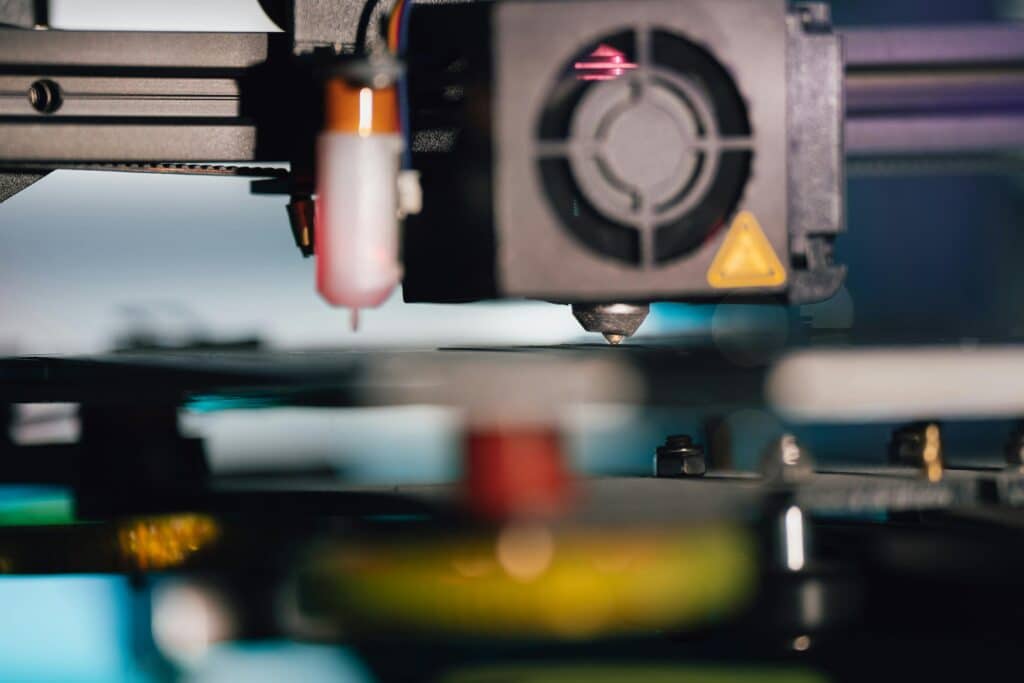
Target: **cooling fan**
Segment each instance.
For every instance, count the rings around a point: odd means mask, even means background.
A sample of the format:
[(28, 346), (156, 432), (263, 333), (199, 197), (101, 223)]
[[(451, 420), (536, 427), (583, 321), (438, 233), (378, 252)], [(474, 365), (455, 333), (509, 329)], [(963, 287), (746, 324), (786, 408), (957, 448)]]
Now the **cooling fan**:
[[(735, 296), (752, 301), (807, 303), (828, 298), (841, 286), (846, 271), (832, 260), (832, 243), (843, 227), (842, 63), (840, 38), (817, 24), (808, 29), (798, 6), (773, 0), (503, 0), (495, 2), (442, 5), (422, 3), (413, 43), (413, 104), (425, 198), (424, 212), (406, 223), (406, 300), (442, 302), (529, 298), (583, 305), (716, 300)], [(450, 138), (447, 148), (429, 141)]]
[[(581, 2), (497, 2), (493, 29), (496, 34), (496, 222), (499, 289), (505, 294), (575, 302), (650, 301), (722, 296), (736, 286), (762, 296), (784, 292), (788, 273), (787, 195), (786, 5), (774, 0), (723, 3), (712, 0), (592, 0)], [(724, 246), (734, 250), (717, 261), (726, 278), (712, 277), (712, 266)], [(729, 279), (728, 274), (756, 275), (761, 267), (765, 276)], [(743, 234), (729, 241), (739, 222)]]
[(603, 37), (565, 65), (545, 104), (538, 125), (537, 164), (547, 198), (563, 224), (581, 243), (598, 254), (636, 268), (658, 268), (690, 253), (723, 227), (739, 201), (750, 175), (753, 148), (750, 122), (742, 96), (725, 68), (707, 51), (670, 30), (635, 28)]

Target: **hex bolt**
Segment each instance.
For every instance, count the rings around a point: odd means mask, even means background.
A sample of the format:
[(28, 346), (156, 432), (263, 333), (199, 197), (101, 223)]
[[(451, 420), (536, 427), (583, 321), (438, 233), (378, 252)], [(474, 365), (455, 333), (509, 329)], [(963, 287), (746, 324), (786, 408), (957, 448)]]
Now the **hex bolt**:
[(665, 444), (657, 448), (654, 460), (654, 473), (656, 477), (662, 478), (700, 477), (706, 474), (707, 469), (703, 447), (694, 443), (690, 435), (676, 435), (667, 437)]

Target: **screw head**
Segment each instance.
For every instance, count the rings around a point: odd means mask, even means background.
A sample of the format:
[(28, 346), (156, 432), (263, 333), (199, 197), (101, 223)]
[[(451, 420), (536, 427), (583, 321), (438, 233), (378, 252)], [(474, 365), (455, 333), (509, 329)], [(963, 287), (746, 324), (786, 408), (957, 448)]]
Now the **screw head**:
[(28, 99), (32, 107), (40, 113), (49, 114), (55, 113), (61, 106), (63, 102), (62, 92), (60, 86), (54, 81), (47, 79), (42, 79), (34, 82), (30, 87), (28, 91)]

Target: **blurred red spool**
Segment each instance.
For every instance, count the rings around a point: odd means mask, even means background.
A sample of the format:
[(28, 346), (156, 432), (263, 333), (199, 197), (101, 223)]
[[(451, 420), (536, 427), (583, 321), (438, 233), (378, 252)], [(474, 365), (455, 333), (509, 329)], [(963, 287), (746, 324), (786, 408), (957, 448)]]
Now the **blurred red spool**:
[(464, 462), (464, 480), (468, 504), (472, 512), (483, 518), (495, 520), (553, 517), (565, 511), (572, 500), (572, 483), (563, 457), (559, 432), (554, 429), (508, 427), (510, 428), (472, 429), (466, 439)]

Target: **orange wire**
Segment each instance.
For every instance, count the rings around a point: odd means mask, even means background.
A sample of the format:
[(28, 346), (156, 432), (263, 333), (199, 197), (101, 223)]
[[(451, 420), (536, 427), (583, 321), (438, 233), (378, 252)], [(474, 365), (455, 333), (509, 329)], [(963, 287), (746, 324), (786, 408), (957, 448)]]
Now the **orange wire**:
[(403, 11), (406, 0), (398, 0), (393, 9), (390, 16), (388, 26), (388, 47), (393, 53), (397, 53), (398, 47), (401, 15)]

